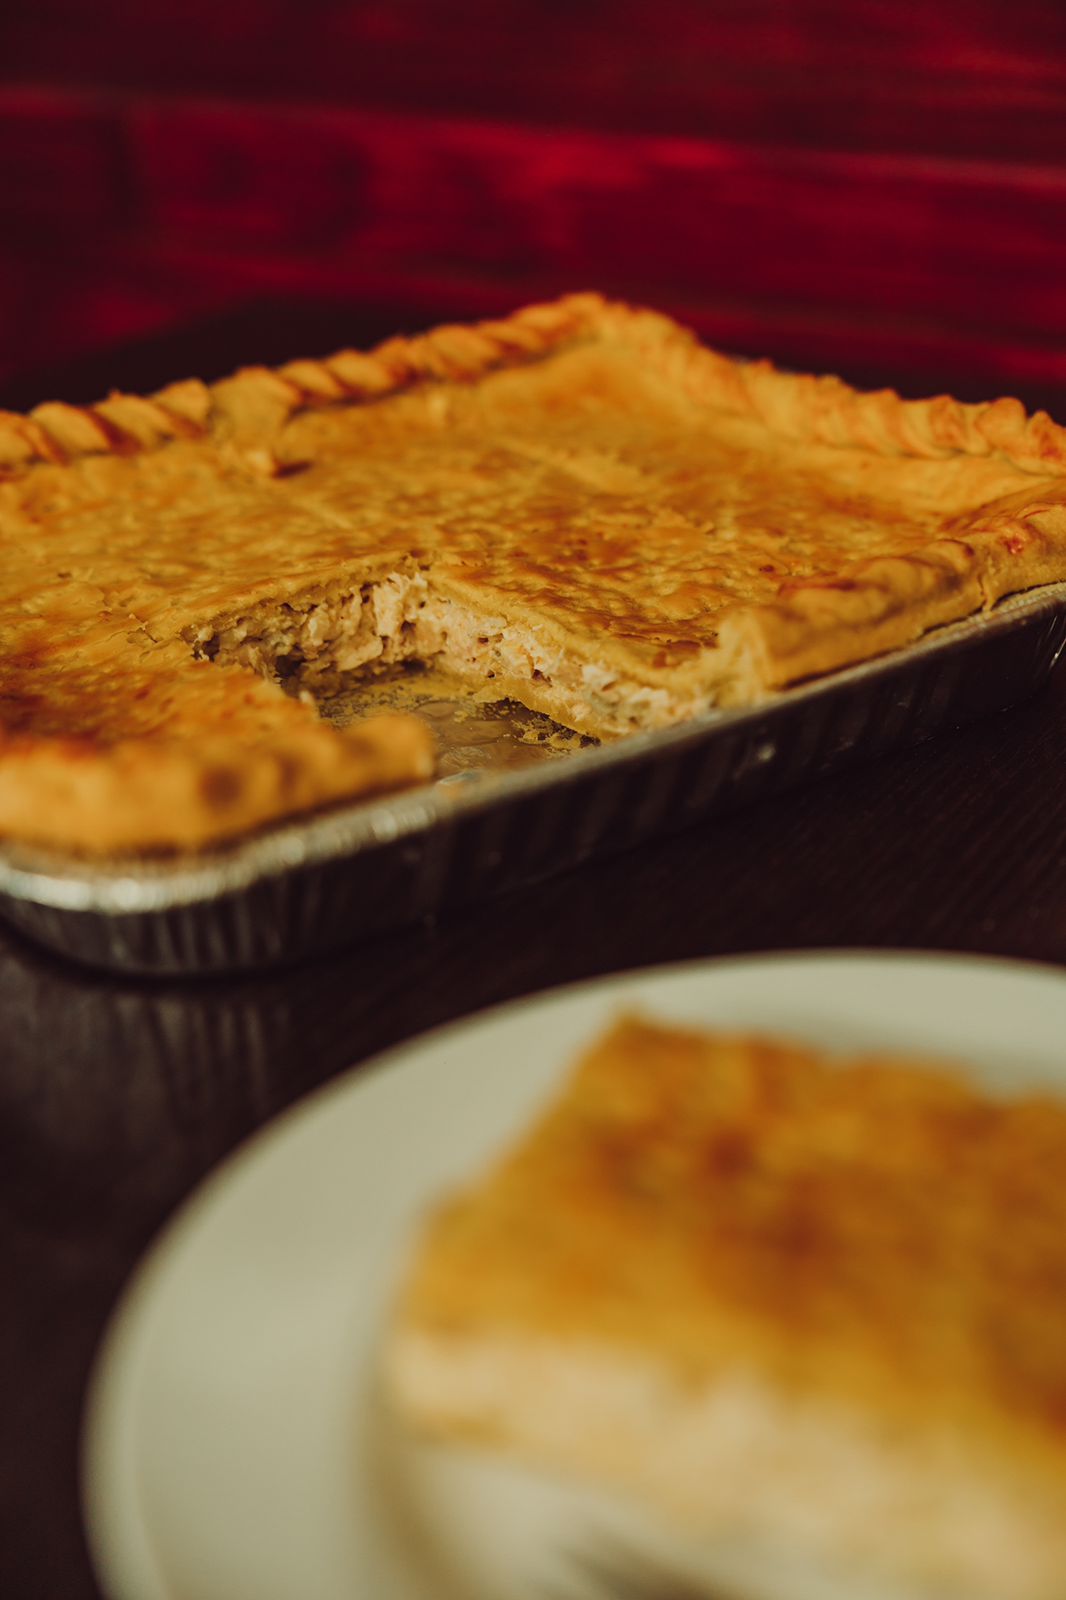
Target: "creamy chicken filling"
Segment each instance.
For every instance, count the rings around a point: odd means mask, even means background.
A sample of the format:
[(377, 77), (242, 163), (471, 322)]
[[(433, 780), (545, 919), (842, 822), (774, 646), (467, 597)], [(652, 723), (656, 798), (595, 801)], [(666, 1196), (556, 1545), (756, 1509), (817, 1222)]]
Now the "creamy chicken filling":
[(475, 689), (481, 699), (513, 698), (542, 710), (564, 725), (611, 734), (663, 726), (694, 714), (700, 706), (679, 701), (667, 691), (613, 674), (605, 666), (582, 662), (556, 645), (542, 642), (531, 627), (472, 609), (453, 599), (433, 593), (423, 572), (396, 573), (360, 586), (322, 586), (286, 601), (271, 600), (231, 617), (222, 617), (187, 632), (186, 639), (199, 657), (243, 665), (296, 691), (322, 696), (340, 691), (355, 678), (405, 662), (429, 663)]

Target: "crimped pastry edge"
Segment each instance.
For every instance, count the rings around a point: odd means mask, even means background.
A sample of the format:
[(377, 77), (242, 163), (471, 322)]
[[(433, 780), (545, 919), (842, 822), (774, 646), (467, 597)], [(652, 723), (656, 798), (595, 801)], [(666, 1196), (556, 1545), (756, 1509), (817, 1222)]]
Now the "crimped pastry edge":
[[(690, 338), (662, 337), (657, 313), (636, 313), (631, 326), (648, 359), (698, 403), (759, 420), (769, 431), (793, 441), (919, 459), (998, 457), (1034, 477), (1032, 501), (1025, 491), (958, 523), (952, 534), (908, 554), (876, 557), (852, 565), (830, 578), (786, 584), (777, 602), (738, 609), (724, 618), (718, 636), (723, 655), (715, 670), (721, 704), (750, 704), (772, 691), (911, 643), (929, 629), (973, 614), (1007, 595), (1066, 577), (1066, 430), (1042, 411), (1030, 416), (1016, 398), (968, 405), (945, 395), (911, 402), (889, 390), (861, 393), (835, 377), (784, 373), (765, 361), (742, 363), (705, 347)], [(617, 308), (605, 307), (607, 323), (625, 315)]]
[(293, 415), (312, 406), (371, 403), (426, 381), (471, 381), (494, 370), (540, 358), (572, 340), (591, 337), (615, 323), (618, 312), (596, 294), (578, 294), (521, 309), (507, 318), (467, 325), (447, 323), (415, 337), (389, 339), (368, 352), (343, 350), (328, 358), (292, 361), (275, 369), (250, 366), (210, 385), (191, 378), (145, 397), (113, 392), (104, 400), (84, 407), (49, 401), (25, 415), (0, 411), (0, 475), (11, 477), (42, 463), (69, 464), (88, 454), (131, 454), (164, 447), (174, 439), (209, 436), (237, 442), (266, 473), (277, 467), (270, 456), (270, 441)]
[[(777, 688), (898, 648), (935, 626), (969, 615), (1004, 595), (1066, 577), (1066, 493), (1047, 479), (1066, 476), (1066, 429), (1006, 398), (972, 406), (946, 396), (908, 402), (889, 390), (861, 394), (837, 378), (782, 373), (766, 362), (741, 362), (708, 349), (670, 318), (583, 293), (524, 308), (505, 318), (469, 325), (444, 325), (412, 338), (391, 338), (368, 353), (342, 351), (327, 359), (294, 361), (274, 370), (251, 367), (209, 386), (191, 378), (145, 397), (115, 393), (91, 407), (49, 401), (25, 416), (0, 412), (0, 482), (41, 464), (73, 464), (84, 455), (163, 449), (172, 439), (209, 436), (235, 448), (249, 466), (268, 474), (283, 469), (271, 445), (291, 416), (306, 407), (369, 403), (426, 381), (462, 382), (542, 358), (571, 343), (602, 339), (635, 348), (649, 365), (700, 405), (755, 418), (781, 438), (904, 457), (997, 456), (1036, 476), (1033, 502), (997, 511), (914, 553), (865, 561), (828, 580), (793, 585), (770, 605), (740, 608), (723, 619), (719, 651), (707, 652), (707, 686), (722, 704), (751, 704)], [(153, 790), (154, 816), (137, 817), (128, 800), (142, 740), (102, 749), (74, 739), (0, 742), (0, 832), (95, 853), (200, 846), (330, 801), (416, 782), (429, 775), (425, 741), (409, 726), (391, 756), (371, 762), (345, 759), (343, 733), (324, 728), (299, 746), (333, 753), (308, 757), (300, 780), (266, 781), (268, 746), (239, 752), (258, 774), (224, 816), (206, 796), (214, 757), (198, 746), (168, 745), (165, 761), (146, 754), (147, 771), (169, 770), (185, 800), (181, 814)], [(278, 743), (274, 767), (290, 774), (301, 760)], [(71, 782), (58, 780), (69, 762)]]
[(265, 444), (296, 412), (310, 407), (371, 402), (426, 381), (471, 381), (492, 371), (539, 359), (570, 342), (599, 339), (633, 345), (695, 401), (759, 419), (769, 431), (790, 439), (901, 457), (998, 456), (1035, 475), (1066, 475), (1066, 430), (1043, 412), (1028, 415), (1020, 401), (1009, 397), (973, 404), (944, 395), (908, 401), (889, 389), (861, 393), (837, 377), (782, 372), (767, 361), (743, 362), (702, 346), (694, 335), (668, 317), (586, 292), (528, 306), (506, 317), (469, 324), (443, 324), (418, 336), (390, 338), (367, 352), (343, 350), (328, 358), (291, 361), (277, 368), (249, 367), (211, 385), (189, 378), (146, 397), (114, 392), (104, 400), (84, 407), (49, 401), (25, 415), (0, 411), (0, 470), (11, 475), (41, 462), (64, 463), (92, 453), (127, 453), (162, 447), (176, 437), (233, 434)]

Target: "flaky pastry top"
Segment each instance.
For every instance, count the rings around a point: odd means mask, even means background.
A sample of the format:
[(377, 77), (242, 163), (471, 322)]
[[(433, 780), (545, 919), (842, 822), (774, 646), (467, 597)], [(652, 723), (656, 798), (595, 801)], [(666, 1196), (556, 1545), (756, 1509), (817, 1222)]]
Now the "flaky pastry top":
[[(326, 582), (366, 583), (401, 567), (425, 572), (435, 592), (548, 640), (605, 676), (664, 689), (681, 703), (746, 702), (784, 684), (890, 648), (1018, 589), (1066, 576), (1066, 434), (1043, 415), (1029, 418), (1014, 400), (974, 406), (857, 393), (835, 379), (789, 375), (715, 355), (666, 318), (580, 294), (473, 327), (447, 327), (360, 353), (243, 372), (210, 387), (190, 380), (147, 398), (115, 395), (95, 406), (40, 405), (28, 417), (0, 416), (0, 728), (24, 740), (81, 739), (105, 762), (112, 742), (154, 739), (194, 746), (224, 723), (236, 743), (258, 744), (310, 708), (283, 707), (280, 692), (192, 659), (191, 643), (217, 620), (272, 602), (282, 607)], [(24, 826), (33, 805), (4, 806), (10, 786), (0, 755), (0, 833)], [(91, 825), (64, 814), (48, 835), (91, 847)], [(203, 838), (218, 831), (219, 817), (204, 803)], [(238, 800), (224, 831), (241, 828)]]

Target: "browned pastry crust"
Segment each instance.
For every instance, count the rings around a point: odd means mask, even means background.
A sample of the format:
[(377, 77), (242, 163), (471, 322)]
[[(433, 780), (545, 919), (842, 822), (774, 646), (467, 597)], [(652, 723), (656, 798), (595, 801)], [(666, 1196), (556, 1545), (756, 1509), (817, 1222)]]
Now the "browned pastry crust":
[(748, 1531), (769, 1542), (787, 1533), (811, 1559), (858, 1564), (856, 1594), (887, 1578), (905, 1592), (1053, 1600), (1066, 1567), (1066, 1194), (1066, 1105), (1053, 1099), (992, 1100), (937, 1064), (886, 1058), (839, 1061), (808, 1047), (749, 1036), (705, 1035), (628, 1019), (595, 1044), (544, 1116), (488, 1174), (446, 1203), (429, 1224), (404, 1283), (388, 1353), (393, 1392), (403, 1411), (420, 1425), (622, 1487), (706, 1532)]
[[(1066, 432), (1008, 399), (981, 406), (855, 392), (836, 379), (788, 375), (710, 353), (669, 319), (580, 294), (472, 327), (445, 327), (371, 351), (242, 372), (209, 388), (191, 379), (148, 398), (114, 395), (92, 407), (44, 404), (26, 417), (0, 414), (0, 834), (105, 852), (207, 843), (292, 811), (427, 775), (429, 737), (411, 723), (384, 756), (384, 735), (321, 727), (311, 707), (250, 676), (291, 672), (305, 687), (390, 661), (429, 656), (460, 677), (597, 737), (668, 724), (719, 704), (747, 703), (785, 685), (885, 651), (1024, 588), (1066, 576)], [(249, 777), (223, 807), (212, 779), (220, 737)], [(132, 803), (140, 751), (147, 771), (176, 773), (173, 804), (154, 788), (150, 812)], [(297, 778), (264, 779), (275, 741), (279, 767)], [(78, 783), (55, 781), (76, 750)]]
[(0, 750), (4, 764), (3, 819), (5, 828), (15, 836), (38, 837), (41, 815), (93, 818), (93, 847), (103, 852), (123, 850), (133, 838), (141, 849), (194, 848), (239, 834), (259, 824), (336, 800), (396, 787), (431, 776), (433, 764), (423, 727), (412, 717), (382, 715), (339, 737), (325, 724), (309, 722), (272, 733), (267, 741), (234, 745), (224, 736), (204, 735), (191, 759), (188, 746), (176, 740), (121, 740), (110, 746), (105, 761), (90, 741), (10, 739)]

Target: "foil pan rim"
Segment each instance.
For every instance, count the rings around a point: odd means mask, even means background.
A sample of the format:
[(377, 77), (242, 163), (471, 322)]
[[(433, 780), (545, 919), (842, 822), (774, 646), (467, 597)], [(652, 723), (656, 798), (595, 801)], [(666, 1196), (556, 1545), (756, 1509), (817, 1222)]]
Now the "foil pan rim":
[(884, 677), (906, 663), (953, 652), (962, 645), (1066, 608), (1066, 581), (1006, 597), (989, 611), (936, 629), (912, 644), (804, 684), (773, 694), (754, 706), (713, 710), (670, 728), (631, 735), (608, 745), (576, 751), (563, 760), (505, 773), (473, 774), (351, 803), (320, 813), (290, 819), (216, 850), (177, 857), (92, 861), (14, 842), (0, 844), (0, 894), (61, 910), (113, 914), (147, 913), (216, 899), (293, 870), (400, 843), (510, 799), (569, 783), (577, 776), (637, 763), (647, 756), (700, 743), (724, 728), (759, 722), (777, 709), (806, 706), (846, 686)]

